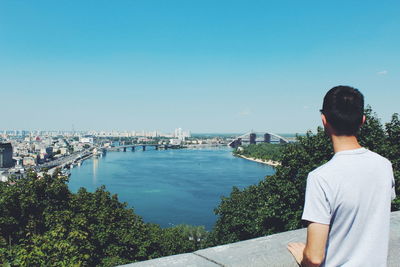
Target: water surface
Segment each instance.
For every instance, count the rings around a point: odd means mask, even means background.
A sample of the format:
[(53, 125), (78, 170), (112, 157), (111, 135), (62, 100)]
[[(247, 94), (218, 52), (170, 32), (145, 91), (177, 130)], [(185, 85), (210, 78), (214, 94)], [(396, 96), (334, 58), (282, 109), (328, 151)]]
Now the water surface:
[(98, 159), (94, 158), (87, 160), (79, 167), (72, 168), (69, 186), (74, 193), (81, 187), (85, 187), (92, 192), (101, 185), (105, 185), (107, 190), (114, 194), (118, 194), (120, 201), (125, 201), (129, 206), (134, 208), (136, 214), (142, 216), (145, 221), (160, 224), (163, 228), (179, 224), (204, 225), (209, 231), (215, 222), (216, 218), (213, 211), (218, 205), (222, 195), (229, 196), (233, 185), (241, 188), (257, 183), (267, 175), (275, 173), (272, 167), (238, 158), (232, 156), (231, 149), (225, 148), (192, 149), (172, 150), (152, 150), (148, 147), (146, 151), (109, 152), (103, 157)]

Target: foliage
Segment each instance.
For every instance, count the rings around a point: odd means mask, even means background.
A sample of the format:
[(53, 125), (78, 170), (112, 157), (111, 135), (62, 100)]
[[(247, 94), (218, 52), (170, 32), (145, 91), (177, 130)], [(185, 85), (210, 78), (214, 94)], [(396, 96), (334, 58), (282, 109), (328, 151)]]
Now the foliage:
[[(223, 197), (219, 206), (215, 209), (218, 219), (211, 233), (206, 232), (204, 227), (184, 225), (163, 229), (155, 224), (146, 223), (115, 196), (106, 191), (104, 186), (92, 193), (82, 188), (75, 194), (69, 191), (67, 183), (68, 179), (57, 172), (52, 176), (46, 175), (39, 177), (32, 171), (24, 178), (0, 183), (0, 264), (7, 266), (112, 266), (169, 255), (188, 252), (214, 245), (227, 243), (298, 228), (302, 226), (300, 219), (303, 207), (306, 179), (309, 172), (329, 160), (334, 155), (330, 143), (322, 128), (318, 128), (316, 134), (309, 132), (305, 136), (297, 137), (298, 142), (282, 146), (248, 146), (244, 151), (257, 158), (276, 159), (274, 149), (279, 150), (281, 165), (277, 167), (274, 175), (267, 177), (256, 185), (250, 186), (242, 190), (234, 187), (229, 197)], [(366, 112), (367, 121), (360, 131), (359, 140), (362, 145), (385, 156), (392, 162), (396, 184), (396, 192), (400, 194), (400, 122), (398, 114), (393, 115), (391, 121), (383, 125), (371, 109), (367, 107)], [(392, 210), (400, 210), (400, 196), (393, 201)]]
[(94, 193), (89, 192), (82, 188), (75, 194), (70, 192), (66, 183), (68, 179), (56, 173), (52, 176), (38, 177), (35, 173), (31, 172), (24, 178), (6, 183), (0, 182), (0, 264), (7, 263), (13, 266), (112, 266), (174, 254), (189, 252), (204, 247), (204, 243), (207, 233), (204, 228), (184, 225), (163, 229), (156, 225), (146, 223), (123, 203), (119, 202), (117, 195), (112, 195), (102, 187), (98, 188)]
[(399, 116), (397, 113), (392, 116), (391, 122), (385, 124), (386, 131), (387, 135), (386, 142), (387, 149), (385, 154), (387, 158), (391, 161), (394, 172), (395, 182), (395, 191), (397, 195), (396, 199), (392, 202), (392, 211), (400, 210), (400, 123)]
[(196, 250), (207, 247), (205, 243), (208, 233), (203, 226), (179, 225), (169, 228), (161, 229), (158, 225), (152, 224), (153, 229), (152, 233), (157, 235), (153, 238), (157, 239), (158, 249), (158, 254), (163, 255), (178, 254)]
[(252, 144), (245, 146), (238, 147), (233, 153), (235, 154), (233, 155), (239, 155), (247, 157), (250, 157), (263, 160), (266, 161), (271, 160), (276, 161), (280, 161), (280, 156), (283, 149), (285, 145), (283, 144), (282, 144), (281, 144), (259, 143), (261, 144)]
[[(218, 218), (213, 230), (209, 237), (209, 242), (214, 245), (223, 244), (299, 228), (302, 226), (301, 217), (303, 207), (306, 179), (309, 172), (328, 161), (333, 156), (333, 152), (330, 141), (322, 128), (318, 128), (316, 135), (309, 132), (304, 136), (296, 138), (298, 142), (286, 145), (281, 152), (280, 161), (282, 165), (277, 167), (274, 175), (267, 177), (257, 185), (250, 186), (242, 190), (234, 187), (229, 197), (223, 197), (220, 204), (215, 210)], [(394, 114), (391, 121), (383, 127), (376, 115), (372, 112), (371, 107), (366, 107), (366, 122), (360, 131), (359, 138), (360, 143), (367, 148), (378, 153), (391, 160), (394, 170), (397, 195), (400, 191), (400, 124), (398, 114)], [(400, 198), (398, 195), (392, 204), (392, 210), (400, 210)]]

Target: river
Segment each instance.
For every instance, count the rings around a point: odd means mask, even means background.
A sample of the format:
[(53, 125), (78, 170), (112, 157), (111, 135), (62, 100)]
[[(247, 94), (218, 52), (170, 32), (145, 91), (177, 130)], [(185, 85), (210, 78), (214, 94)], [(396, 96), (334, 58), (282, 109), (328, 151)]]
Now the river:
[(168, 227), (180, 224), (203, 225), (210, 231), (216, 220), (213, 210), (220, 202), (221, 196), (229, 196), (233, 186), (241, 188), (257, 183), (266, 176), (274, 173), (274, 169), (270, 166), (250, 161), (232, 156), (231, 149), (223, 148), (184, 149), (174, 150), (152, 150), (148, 148), (146, 151), (109, 152), (101, 158), (92, 158), (84, 161), (82, 165), (71, 170), (69, 186), (74, 193), (81, 187), (85, 187), (92, 192), (101, 185), (105, 185), (107, 190), (114, 194), (118, 194), (119, 200), (127, 202), (129, 207), (134, 208), (135, 213), (143, 217), (145, 222), (157, 223), (163, 227)]

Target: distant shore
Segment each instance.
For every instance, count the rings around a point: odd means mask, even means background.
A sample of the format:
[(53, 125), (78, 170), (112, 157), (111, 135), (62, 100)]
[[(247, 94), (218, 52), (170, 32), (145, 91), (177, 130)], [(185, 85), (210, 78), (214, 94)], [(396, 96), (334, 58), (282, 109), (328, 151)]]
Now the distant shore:
[(281, 164), (280, 162), (276, 161), (269, 160), (265, 161), (264, 160), (250, 157), (248, 157), (241, 155), (235, 155), (235, 156), (248, 160), (253, 161), (255, 162), (264, 164), (275, 167), (278, 166), (282, 165)]

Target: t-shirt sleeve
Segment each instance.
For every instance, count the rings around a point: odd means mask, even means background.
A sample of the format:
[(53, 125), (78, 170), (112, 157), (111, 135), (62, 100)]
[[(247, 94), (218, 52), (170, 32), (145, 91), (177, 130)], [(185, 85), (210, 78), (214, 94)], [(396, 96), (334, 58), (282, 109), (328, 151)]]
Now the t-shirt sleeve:
[(326, 188), (324, 189), (323, 183), (319, 177), (312, 173), (310, 173), (307, 179), (307, 184), (306, 188), (304, 209), (303, 211), (302, 220), (324, 224), (330, 224), (331, 216), (331, 209), (326, 193)]
[(394, 200), (396, 197), (395, 188), (395, 184), (394, 177), (392, 177), (392, 187), (391, 196), (391, 200)]
[(395, 185), (394, 175), (393, 170), (392, 163), (388, 161), (389, 163), (389, 174), (391, 178), (391, 200), (394, 200), (396, 198)]

